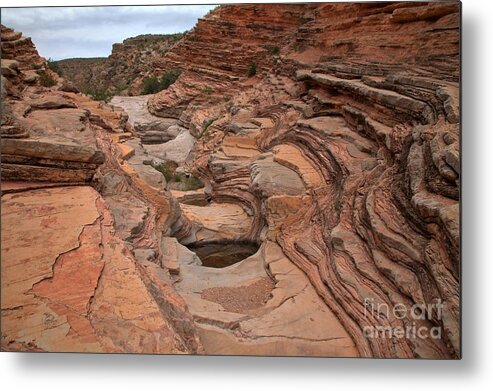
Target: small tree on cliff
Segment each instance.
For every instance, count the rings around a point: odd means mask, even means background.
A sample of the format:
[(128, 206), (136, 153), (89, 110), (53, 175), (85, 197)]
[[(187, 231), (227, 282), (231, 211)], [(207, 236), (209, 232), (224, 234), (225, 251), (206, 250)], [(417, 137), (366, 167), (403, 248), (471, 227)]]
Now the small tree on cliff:
[(251, 62), (249, 65), (247, 73), (248, 77), (252, 77), (256, 75), (257, 71), (257, 67), (255, 62)]
[(47, 61), (48, 66), (52, 71), (56, 73), (60, 76), (62, 76), (62, 72), (57, 61), (53, 60), (52, 58), (48, 58)]
[(171, 85), (177, 80), (181, 73), (182, 72), (178, 69), (172, 69), (164, 74), (161, 79), (160, 82), (160, 86), (161, 90), (166, 89)]

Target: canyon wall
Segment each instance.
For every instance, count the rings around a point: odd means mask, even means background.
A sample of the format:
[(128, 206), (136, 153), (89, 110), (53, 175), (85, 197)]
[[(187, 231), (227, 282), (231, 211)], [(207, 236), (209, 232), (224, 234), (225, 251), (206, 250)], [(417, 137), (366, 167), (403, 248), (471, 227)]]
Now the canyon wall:
[(144, 259), (138, 263), (139, 241), (154, 242), (173, 215), (169, 197), (159, 195), (138, 174), (126, 167), (121, 157), (123, 152), (115, 141), (129, 136), (128, 116), (123, 112), (74, 92), (69, 83), (50, 70), (45, 60), (39, 56), (30, 39), (2, 25), (1, 32), (2, 103), (1, 150), (2, 197), (1, 310), (1, 350), (7, 351), (90, 352), (164, 353), (202, 353), (202, 348), (185, 303), (173, 288), (166, 270)]
[[(460, 261), (459, 252), (459, 75), (459, 3), (349, 3), (345, 4), (277, 5), (243, 5), (222, 7), (197, 23), (196, 28), (162, 59), (161, 68), (177, 67), (183, 70), (182, 76), (168, 89), (149, 98), (148, 110), (155, 115), (176, 118), (199, 139), (187, 167), (208, 182), (211, 199), (241, 205), (253, 221), (240, 238), (280, 246), (284, 254), (307, 275), (317, 292), (351, 336), (362, 357), (460, 357), (459, 302)], [(440, 338), (370, 338), (367, 333), (375, 328), (440, 328)], [(184, 243), (197, 241), (197, 216), (185, 209), (181, 220), (174, 227), (176, 236)], [(404, 316), (375, 308), (426, 308), (420, 318), (408, 311)], [(257, 74), (248, 76), (248, 64), (257, 64)], [(276, 49), (265, 47), (266, 38)]]
[[(2, 349), (57, 350), (56, 337), (65, 334), (63, 348), (194, 353), (383, 357), (460, 358), (460, 117), (460, 3), (377, 2), (371, 3), (223, 5), (198, 21), (198, 25), (133, 81), (135, 87), (152, 75), (159, 77), (176, 68), (182, 72), (175, 83), (159, 93), (143, 97), (115, 97), (109, 106), (67, 90), (66, 82), (50, 72), (32, 49), (16, 52), (16, 63), (5, 63), (7, 115), (2, 118), (2, 132), (15, 140), (66, 144), (85, 151), (84, 159), (46, 156), (44, 145), (27, 154), (24, 147), (2, 143), (2, 191), (2, 222), (28, 213), (24, 205), (40, 208), (34, 224), (60, 229), (50, 217), (79, 191), (80, 207), (90, 211), (86, 222), (67, 215), (63, 221), (71, 226), (65, 243), (53, 243), (39, 268), (15, 246), (29, 242), (29, 230), (23, 225), (2, 229), (2, 284), (15, 292), (2, 295)], [(222, 247), (222, 259), (231, 245), (259, 248), (257, 252), (236, 264), (216, 270), (203, 266), (193, 249), (213, 244)], [(82, 252), (94, 256), (84, 287), (75, 284), (67, 291), (57, 285), (67, 278), (65, 264), (75, 268)], [(41, 87), (36, 76), (45, 72), (56, 80), (56, 86)], [(35, 58), (42, 68), (31, 70), (20, 58)], [(188, 179), (200, 178), (205, 187), (190, 190)], [(63, 177), (61, 167), (68, 172), (85, 170), (85, 176)], [(31, 264), (27, 281), (16, 265)], [(417, 329), (437, 332), (424, 338), (412, 331)], [(36, 167), (41, 176), (35, 179), (25, 167)], [(26, 310), (34, 321), (25, 333)], [(49, 117), (67, 118), (61, 127)], [(2, 27), (2, 38), (16, 34)], [(125, 334), (135, 338), (124, 344)]]
[(107, 77), (102, 77), (102, 75), (107, 75), (108, 58), (102, 57), (98, 57), (94, 58), (72, 58), (60, 60), (55, 62), (55, 66), (59, 69), (58, 73), (65, 78), (72, 81), (73, 84), (81, 91), (87, 94), (106, 91), (110, 84), (112, 84), (110, 79)]
[(81, 91), (87, 94), (103, 97), (111, 96), (115, 94), (121, 95), (127, 93), (140, 94), (142, 90), (141, 84), (131, 87), (134, 80), (147, 74), (154, 66), (154, 62), (161, 57), (181, 38), (183, 33), (165, 35), (147, 34), (126, 39), (121, 43), (114, 43), (111, 54), (106, 58), (76, 58), (59, 60), (55, 62), (64, 77), (71, 81)]

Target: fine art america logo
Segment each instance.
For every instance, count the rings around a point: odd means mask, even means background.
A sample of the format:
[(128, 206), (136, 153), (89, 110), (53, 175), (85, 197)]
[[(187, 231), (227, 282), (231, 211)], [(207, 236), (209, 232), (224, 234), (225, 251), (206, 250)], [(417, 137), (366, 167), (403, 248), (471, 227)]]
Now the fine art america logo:
[(444, 304), (440, 299), (435, 303), (425, 304), (416, 304), (409, 306), (402, 303), (391, 305), (384, 303), (378, 303), (372, 298), (364, 298), (364, 314), (366, 318), (381, 319), (390, 319), (392, 316), (399, 320), (409, 320), (403, 325), (384, 325), (374, 324), (363, 328), (364, 335), (368, 338), (400, 338), (413, 339), (417, 338), (424, 339), (441, 339), (442, 331), (442, 327), (433, 325), (442, 320)]

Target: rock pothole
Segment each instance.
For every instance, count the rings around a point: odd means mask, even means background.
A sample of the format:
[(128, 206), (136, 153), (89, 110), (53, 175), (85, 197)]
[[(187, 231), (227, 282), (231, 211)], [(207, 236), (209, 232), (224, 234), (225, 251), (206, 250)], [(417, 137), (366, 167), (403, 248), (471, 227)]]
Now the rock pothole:
[(224, 268), (240, 262), (245, 259), (256, 253), (260, 246), (258, 243), (252, 242), (227, 242), (222, 241), (218, 242), (211, 242), (192, 244), (186, 246), (199, 257), (204, 267), (217, 268)]

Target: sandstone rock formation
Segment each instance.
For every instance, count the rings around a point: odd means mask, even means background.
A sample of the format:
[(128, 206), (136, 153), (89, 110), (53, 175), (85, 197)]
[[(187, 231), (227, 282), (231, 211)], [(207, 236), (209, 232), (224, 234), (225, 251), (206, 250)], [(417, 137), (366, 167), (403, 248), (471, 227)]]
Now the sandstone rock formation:
[[(458, 3), (358, 3), (221, 6), (204, 18), (135, 82), (153, 74), (159, 76), (171, 69), (181, 69), (179, 79), (165, 91), (145, 97), (115, 97), (110, 105), (97, 103), (82, 95), (22, 83), (23, 64), (1, 63), (9, 82), (5, 98), (10, 107), (8, 120), (22, 130), (5, 132), (17, 136), (6, 147), (11, 160), (1, 166), (12, 180), (2, 185), (3, 220), (24, 214), (48, 229), (59, 230), (62, 223), (71, 234), (59, 241), (55, 235), (40, 264), (18, 249), (32, 234), (23, 225), (2, 227), (2, 283), (17, 293), (2, 300), (2, 315), (9, 327), (2, 331), (3, 349), (142, 351), (227, 354), (448, 358), (460, 358), (460, 241), (459, 214), (460, 180), (459, 39), (460, 7)], [(69, 171), (86, 170), (88, 176), (71, 188), (56, 175), (44, 174), (51, 181), (42, 185), (23, 175), (22, 167), (39, 167), (40, 172), (47, 172), (60, 160)], [(76, 145), (86, 160), (70, 160), (60, 151), (57, 160), (43, 155), (44, 148), (28, 149), (22, 142)], [(412, 335), (371, 336), (367, 330), (435, 329), (441, 332), (432, 339)], [(60, 194), (82, 198), (79, 207), (88, 210), (88, 216), (73, 218), (71, 211), (52, 212), (72, 201)], [(62, 135), (51, 115), (59, 117), (68, 133)], [(87, 268), (73, 261), (86, 253)], [(21, 320), (31, 315), (33, 327), (24, 327)], [(30, 255), (42, 238), (30, 241)], [(72, 278), (68, 292), (59, 282)], [(39, 151), (20, 159), (25, 149)], [(27, 206), (41, 211), (29, 216)], [(22, 260), (27, 266), (21, 272), (17, 266)], [(204, 185), (191, 189), (197, 178)]]
[(2, 67), (11, 70), (2, 74), (2, 85), (6, 87), (2, 94), (2, 180), (44, 181), (48, 182), (79, 183), (89, 182), (94, 174), (97, 166), (103, 162), (105, 156), (97, 149), (95, 136), (89, 129), (90, 116), (88, 111), (77, 106), (72, 97), (62, 91), (43, 87), (43, 80), (48, 80), (56, 85), (57, 77), (48, 68), (44, 60), (39, 56), (30, 39), (2, 26)]
[[(141, 240), (150, 241), (166, 227), (157, 204), (162, 203), (168, 208), (162, 215), (170, 217), (170, 205), (166, 198), (150, 192), (146, 195), (142, 178), (124, 166), (118, 141), (128, 136), (127, 114), (78, 94), (60, 91), (66, 82), (50, 71), (44, 59), (40, 58), (30, 41), (2, 25), (2, 44), (16, 51), (5, 51), (15, 59), (2, 59), (2, 68), (12, 70), (4, 72), (6, 88), (2, 98), (2, 253), (1, 270), (2, 302), (2, 350), (164, 353), (201, 353), (202, 347), (185, 302), (174, 290), (167, 270), (145, 260), (139, 262), (135, 259), (141, 252), (152, 251), (147, 243), (135, 244)], [(43, 74), (56, 83), (51, 87), (43, 86), (40, 81)], [(31, 72), (40, 78), (30, 78)], [(157, 177), (163, 176), (151, 168)], [(157, 219), (163, 223), (156, 228)]]
[[(146, 271), (146, 265), (137, 264), (120, 239), (115, 235), (111, 215), (100, 195), (91, 187), (77, 186), (32, 190), (3, 196), (2, 231), (2, 348), (8, 349), (13, 340), (28, 350), (34, 349), (45, 351), (180, 353), (193, 351), (194, 345), (180, 336), (173, 327), (172, 320), (157, 297), (153, 296), (153, 290), (159, 290), (163, 284), (158, 275), (154, 276)], [(37, 231), (38, 235), (32, 236), (33, 229)]]
[[(351, 336), (360, 355), (384, 357), (456, 357), (460, 354), (459, 323), (459, 146), (458, 141), (459, 9), (457, 4), (376, 3), (372, 4), (324, 4), (289, 8), (280, 6), (241, 6), (223, 7), (198, 23), (191, 35), (197, 38), (182, 41), (161, 62), (184, 70), (179, 80), (167, 90), (157, 94), (148, 101), (149, 110), (156, 115), (179, 118), (179, 123), (201, 137), (189, 167), (208, 182), (212, 200), (241, 204), (252, 218), (252, 227), (240, 239), (278, 244), (291, 261), (306, 273), (317, 292)], [(374, 318), (365, 311), (364, 303), (367, 298), (390, 308), (402, 303), (406, 306), (445, 303), (443, 314), (430, 309), (426, 320), (416, 322), (427, 328), (439, 325), (444, 332), (440, 340), (367, 338), (364, 334), (365, 326), (410, 326), (416, 323), (411, 315), (400, 319), (392, 315)], [(176, 228), (178, 238), (187, 244), (197, 220), (185, 212)], [(255, 38), (263, 36), (262, 28), (271, 29), (272, 43), (280, 46), (279, 56), (263, 50)], [(213, 26), (227, 30), (232, 39), (212, 47), (215, 39)], [(246, 65), (253, 60), (259, 69), (270, 68), (252, 80), (247, 79)], [(269, 14), (273, 22), (254, 28), (249, 20)], [(204, 120), (214, 118), (204, 135), (199, 132)], [(199, 56), (186, 55), (199, 50), (204, 70), (195, 65)], [(204, 79), (213, 92), (204, 94)], [(221, 101), (225, 94), (233, 95), (231, 100)]]
[(71, 81), (82, 92), (93, 95), (113, 95), (117, 93), (121, 95), (126, 93), (141, 94), (142, 84), (132, 85), (134, 80), (141, 77), (154, 68), (154, 62), (160, 58), (181, 38), (183, 34), (170, 34), (166, 35), (146, 34), (126, 39), (121, 43), (114, 43), (111, 54), (106, 58), (75, 58), (59, 60), (56, 64), (64, 77)]

